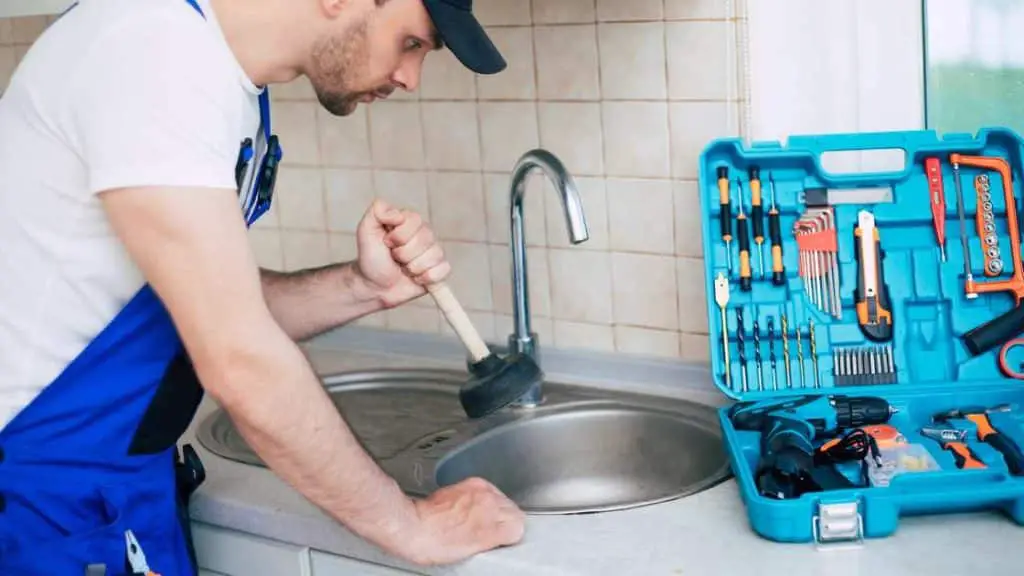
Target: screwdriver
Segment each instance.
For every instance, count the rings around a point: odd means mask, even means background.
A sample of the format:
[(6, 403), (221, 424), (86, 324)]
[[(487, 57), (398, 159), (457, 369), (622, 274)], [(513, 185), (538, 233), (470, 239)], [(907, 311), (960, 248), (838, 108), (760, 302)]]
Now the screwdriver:
[(737, 183), (739, 197), (737, 221), (737, 233), (739, 245), (740, 286), (743, 291), (751, 291), (752, 287), (751, 269), (750, 262), (750, 244), (749, 231), (747, 227), (747, 217), (744, 212), (742, 188), (742, 182), (737, 178)]
[(728, 173), (728, 168), (723, 166), (718, 168), (718, 183), (720, 195), (720, 228), (722, 239), (726, 245), (726, 257), (730, 277), (732, 273), (731, 244), (732, 239), (731, 222), (731, 214), (729, 188)]
[(784, 285), (784, 272), (782, 254), (782, 244), (779, 212), (776, 205), (775, 196), (775, 188), (773, 175), (769, 174), (769, 186), (771, 190), (771, 207), (768, 214), (770, 239), (771, 243), (772, 267), (773, 272), (772, 283), (777, 286)]
[(764, 233), (761, 180), (759, 174), (759, 168), (753, 167), (749, 170), (750, 180), (750, 185), (752, 196), (752, 205), (751, 214), (753, 229), (754, 241), (758, 248), (759, 267), (761, 280), (765, 279), (765, 273), (763, 253)]
[(933, 221), (937, 240), (940, 250), (940, 257), (942, 262), (946, 262), (945, 241), (945, 215), (946, 209), (942, 174), (939, 159), (935, 157), (930, 157), (925, 159), (925, 165), (929, 186), (930, 201)]

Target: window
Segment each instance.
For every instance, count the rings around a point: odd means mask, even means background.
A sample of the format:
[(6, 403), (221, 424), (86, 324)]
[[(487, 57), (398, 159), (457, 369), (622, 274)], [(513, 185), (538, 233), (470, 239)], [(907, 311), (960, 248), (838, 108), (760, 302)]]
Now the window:
[[(788, 135), (924, 129), (924, 81), (922, 25), (922, 0), (849, 0), (825, 2), (818, 0), (745, 0), (748, 26), (741, 53), (746, 56), (740, 75), (749, 88), (749, 120), (745, 136), (751, 140), (784, 140)], [(935, 0), (936, 5), (955, 0)]]
[(926, 100), (927, 126), (943, 133), (955, 131), (974, 133), (984, 126), (1005, 126), (1024, 134), (1024, 13), (1024, 0), (924, 0)]

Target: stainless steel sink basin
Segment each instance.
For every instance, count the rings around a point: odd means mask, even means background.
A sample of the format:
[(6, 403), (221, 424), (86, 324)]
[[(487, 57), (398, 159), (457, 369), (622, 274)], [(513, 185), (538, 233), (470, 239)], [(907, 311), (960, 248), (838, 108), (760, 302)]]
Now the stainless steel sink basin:
[[(382, 370), (339, 374), (323, 379), (330, 395), (368, 452), (411, 495), (425, 496), (440, 487), (477, 475), (493, 483), (531, 514), (561, 514), (615, 510), (666, 501), (699, 492), (729, 477), (729, 466), (713, 407), (685, 401), (601, 390), (544, 382), (544, 404), (539, 408), (509, 409), (479, 420), (467, 420), (457, 400), (458, 387), (467, 379), (463, 372), (439, 370)], [(203, 446), (222, 457), (254, 465), (264, 465), (235, 430), (225, 412), (219, 410), (199, 424), (198, 439)]]

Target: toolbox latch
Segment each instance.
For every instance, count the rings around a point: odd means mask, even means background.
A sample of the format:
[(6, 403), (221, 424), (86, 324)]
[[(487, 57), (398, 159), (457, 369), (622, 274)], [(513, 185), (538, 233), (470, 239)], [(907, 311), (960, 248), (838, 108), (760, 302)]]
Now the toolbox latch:
[(822, 503), (818, 502), (818, 513), (812, 519), (812, 526), (815, 542), (818, 547), (828, 544), (839, 543), (855, 545), (862, 545), (864, 533), (862, 516), (857, 502)]

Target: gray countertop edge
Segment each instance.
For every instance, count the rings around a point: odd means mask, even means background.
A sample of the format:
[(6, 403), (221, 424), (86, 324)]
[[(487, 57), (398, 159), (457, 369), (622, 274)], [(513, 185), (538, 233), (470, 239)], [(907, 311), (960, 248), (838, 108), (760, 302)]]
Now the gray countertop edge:
[[(1019, 565), (1024, 558), (1024, 530), (999, 514), (982, 512), (966, 514), (902, 518), (897, 533), (889, 538), (869, 540), (862, 546), (819, 549), (810, 544), (782, 544), (765, 540), (752, 531), (735, 481), (731, 479), (696, 495), (665, 503), (603, 514), (529, 517), (523, 543), (484, 553), (459, 564), (425, 569), (409, 565), (385, 554), (338, 524), (267, 470), (215, 457), (195, 440), (195, 428), (216, 406), (207, 398), (182, 441), (194, 445), (207, 468), (207, 480), (194, 495), (191, 507), (192, 520), (321, 551), (428, 575), (646, 575), (837, 575), (926, 575), (975, 576), (979, 573), (996, 576), (1024, 573)], [(705, 369), (685, 363), (611, 354), (599, 354), (544, 349), (543, 365), (550, 380), (692, 399), (718, 405), (725, 401)], [(466, 353), (455, 339), (439, 336), (389, 332), (359, 327), (334, 331), (303, 345), (314, 367), (320, 375), (371, 368), (400, 367), (463, 368)]]

